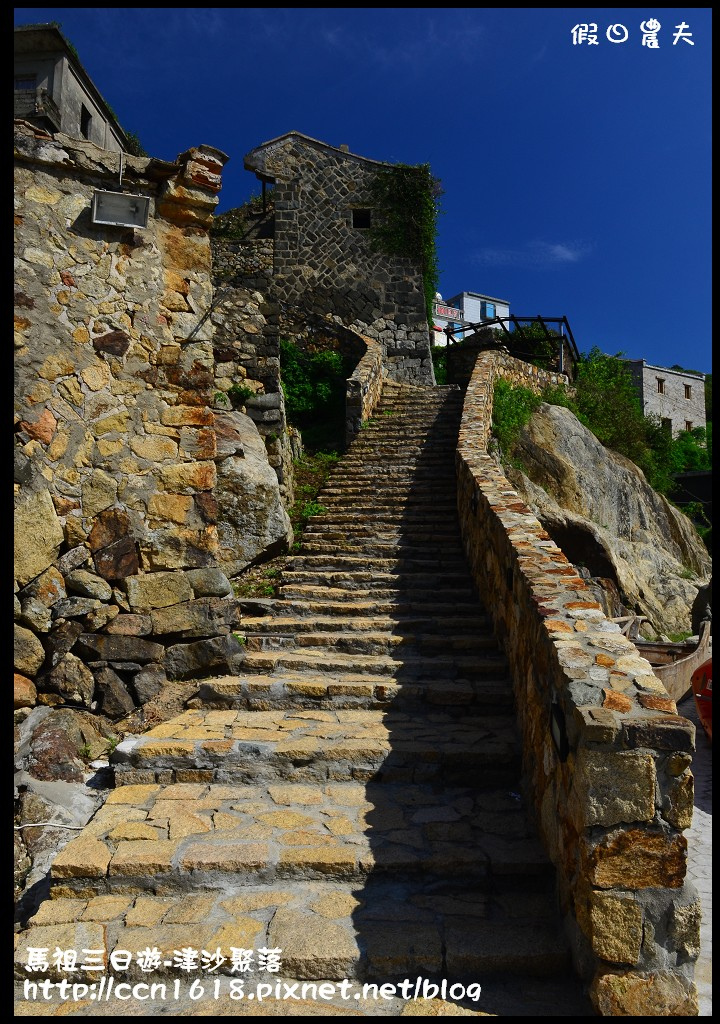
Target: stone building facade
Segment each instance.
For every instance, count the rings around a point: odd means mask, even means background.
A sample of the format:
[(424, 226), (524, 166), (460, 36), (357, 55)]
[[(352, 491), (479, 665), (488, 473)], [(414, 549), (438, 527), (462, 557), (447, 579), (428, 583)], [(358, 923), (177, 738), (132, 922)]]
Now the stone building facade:
[(421, 269), (413, 259), (380, 253), (371, 246), (368, 230), (377, 211), (372, 209), (370, 187), (375, 176), (393, 165), (352, 154), (344, 147), (335, 147), (292, 131), (252, 150), (245, 158), (245, 168), (254, 172), (264, 186), (272, 185), (274, 211), (272, 295), (286, 321), (284, 333), (292, 337), (294, 320), (303, 328), (309, 315), (316, 315), (381, 344), (386, 374), (392, 380), (429, 384), (434, 383)]
[(671, 429), (673, 438), (683, 431), (706, 426), (704, 374), (652, 365), (643, 360), (626, 360), (642, 404), (644, 415), (654, 414)]

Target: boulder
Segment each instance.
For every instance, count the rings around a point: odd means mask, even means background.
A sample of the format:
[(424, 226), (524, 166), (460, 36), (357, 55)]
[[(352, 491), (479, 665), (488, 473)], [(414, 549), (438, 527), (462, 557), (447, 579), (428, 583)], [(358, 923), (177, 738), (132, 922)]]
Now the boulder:
[(711, 574), (711, 559), (692, 522), (648, 484), (642, 471), (626, 458), (605, 448), (565, 407), (542, 404), (521, 434), (515, 454), (525, 471), (509, 468), (505, 472), (515, 488), (571, 562), (586, 568), (590, 576), (612, 581), (626, 609), (645, 616), (655, 634), (691, 631), (691, 610), (699, 584)]
[(238, 411), (216, 415), (216, 421), (227, 443), (223, 451), (232, 449), (228, 439), (232, 438), (236, 453), (242, 450), (242, 456), (235, 454), (219, 459), (217, 465), (218, 477), (215, 492), (218, 504), (218, 526), (219, 556), (222, 567), (227, 576), (236, 575), (253, 562), (278, 555), (288, 550), (292, 543), (293, 535), (290, 520), (282, 502), (277, 474), (268, 461), (265, 445), (252, 419)]

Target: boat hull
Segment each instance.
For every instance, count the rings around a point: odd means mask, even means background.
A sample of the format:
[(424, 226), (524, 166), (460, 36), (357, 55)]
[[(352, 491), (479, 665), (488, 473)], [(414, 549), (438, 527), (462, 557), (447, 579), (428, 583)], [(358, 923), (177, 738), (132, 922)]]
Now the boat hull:
[(712, 661), (710, 658), (692, 674), (692, 689), (700, 721), (709, 738), (712, 739)]

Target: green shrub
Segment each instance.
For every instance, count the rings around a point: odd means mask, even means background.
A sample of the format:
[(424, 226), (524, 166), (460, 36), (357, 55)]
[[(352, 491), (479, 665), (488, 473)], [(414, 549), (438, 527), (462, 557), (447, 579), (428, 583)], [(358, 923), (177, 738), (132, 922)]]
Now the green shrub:
[(228, 389), (227, 394), (234, 409), (242, 408), (249, 400), (255, 396), (255, 392), (246, 386), (235, 383)]
[(447, 346), (436, 345), (431, 347), (431, 353), (436, 382), (439, 386), (447, 384)]
[(287, 339), (280, 339), (281, 382), (288, 422), (301, 430), (304, 445), (311, 450), (336, 450), (344, 444), (346, 381), (354, 369), (353, 359), (338, 352), (326, 349), (316, 350), (299, 348)]

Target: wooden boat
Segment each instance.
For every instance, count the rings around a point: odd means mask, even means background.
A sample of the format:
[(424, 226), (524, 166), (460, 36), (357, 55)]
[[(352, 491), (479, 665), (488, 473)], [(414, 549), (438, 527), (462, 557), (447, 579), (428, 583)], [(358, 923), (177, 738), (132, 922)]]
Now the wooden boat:
[(637, 629), (643, 617), (631, 616), (612, 621), (628, 624), (622, 630), (635, 645), (641, 655), (650, 663), (657, 678), (662, 682), (671, 698), (677, 703), (691, 691), (693, 673), (712, 657), (711, 636), (711, 624), (708, 620), (702, 623), (699, 638), (695, 641), (672, 642), (668, 641), (649, 641), (637, 636)]
[(694, 671), (691, 678), (694, 698), (700, 720), (708, 736), (712, 741), (712, 659), (710, 658)]

